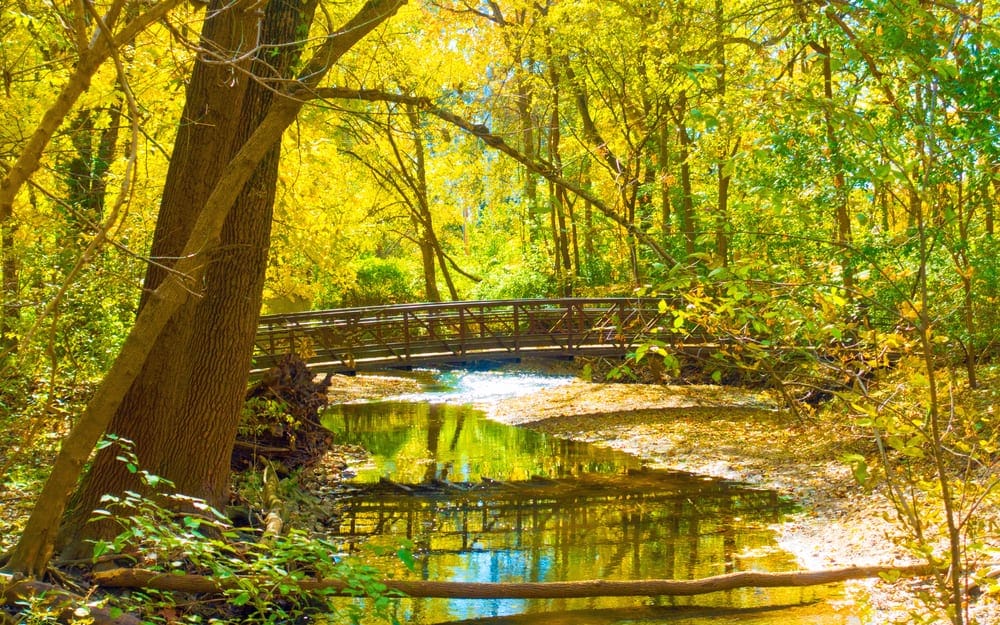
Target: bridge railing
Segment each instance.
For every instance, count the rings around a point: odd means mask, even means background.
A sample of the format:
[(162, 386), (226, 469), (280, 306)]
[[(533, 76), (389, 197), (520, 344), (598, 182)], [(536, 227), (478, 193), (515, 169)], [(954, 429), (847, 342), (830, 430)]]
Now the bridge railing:
[(662, 317), (659, 298), (564, 298), (451, 302), (360, 307), (261, 317), (256, 343), (255, 370), (266, 368), (284, 354), (295, 353), (317, 370), (345, 371), (425, 364), (511, 358), (533, 355), (558, 357), (588, 354), (593, 355), (622, 356), (636, 341), (657, 333)]

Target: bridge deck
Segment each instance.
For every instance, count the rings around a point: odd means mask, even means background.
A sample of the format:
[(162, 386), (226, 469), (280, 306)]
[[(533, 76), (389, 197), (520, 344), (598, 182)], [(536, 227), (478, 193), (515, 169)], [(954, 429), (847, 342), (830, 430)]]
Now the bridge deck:
[(272, 366), (283, 354), (296, 353), (316, 371), (349, 372), (427, 365), (462, 364), (477, 361), (515, 359), (528, 356), (562, 358), (584, 355), (622, 357), (639, 341), (654, 336), (663, 341), (661, 302), (653, 298), (567, 298), (547, 300), (509, 300), (413, 304), (352, 308), (262, 317), (255, 344), (254, 370), (258, 372)]

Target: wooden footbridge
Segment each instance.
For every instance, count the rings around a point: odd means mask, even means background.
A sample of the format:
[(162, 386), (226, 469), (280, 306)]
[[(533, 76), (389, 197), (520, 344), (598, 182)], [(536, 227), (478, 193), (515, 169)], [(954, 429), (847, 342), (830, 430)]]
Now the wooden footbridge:
[(673, 317), (661, 310), (660, 298), (564, 298), (410, 304), (351, 308), (261, 317), (256, 339), (253, 369), (258, 373), (275, 364), (284, 354), (295, 353), (304, 359), (314, 371), (342, 373), (379, 369), (468, 364), (473, 362), (515, 360), (526, 357), (569, 358), (580, 356), (622, 357), (639, 342), (654, 337), (664, 340), (662, 325)]

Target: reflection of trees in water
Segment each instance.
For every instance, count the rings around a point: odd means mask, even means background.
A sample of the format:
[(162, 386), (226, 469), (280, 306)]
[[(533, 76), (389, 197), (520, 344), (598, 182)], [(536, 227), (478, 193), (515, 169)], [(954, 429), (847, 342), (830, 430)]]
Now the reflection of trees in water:
[(465, 406), (399, 402), (383, 402), (364, 404), (335, 406), (325, 413), (324, 423), (334, 434), (337, 443), (361, 445), (373, 455), (377, 469), (361, 477), (361, 481), (373, 481), (381, 477), (403, 482), (418, 482), (436, 479), (458, 481), (486, 477), (496, 479), (514, 479), (540, 475), (551, 477), (578, 475), (585, 472), (618, 472), (639, 467), (639, 461), (632, 456), (582, 443), (552, 437), (533, 431), (485, 420), (480, 412)]

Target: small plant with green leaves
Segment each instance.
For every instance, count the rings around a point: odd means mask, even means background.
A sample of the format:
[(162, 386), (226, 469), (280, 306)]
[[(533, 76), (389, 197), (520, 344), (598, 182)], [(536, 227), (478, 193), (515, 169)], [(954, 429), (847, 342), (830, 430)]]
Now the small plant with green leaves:
[[(259, 436), (268, 433), (279, 435), (285, 432), (294, 432), (299, 425), (297, 419), (292, 415), (286, 402), (276, 399), (257, 397), (252, 397), (245, 402), (239, 428), (239, 435), (247, 437)], [(283, 432), (274, 432), (275, 428)]]
[[(187, 597), (182, 601), (170, 593), (147, 590), (120, 599), (119, 609), (140, 611), (145, 614), (182, 614), (185, 621), (238, 620), (242, 623), (283, 623), (313, 614), (338, 614), (354, 623), (369, 615), (394, 623), (394, 596), (381, 581), (382, 575), (378, 569), (357, 558), (346, 557), (337, 543), (294, 529), (269, 541), (258, 541), (259, 530), (233, 526), (221, 512), (199, 499), (166, 491), (173, 485), (140, 468), (127, 440), (111, 437), (101, 444), (118, 444), (122, 450), (118, 458), (150, 489), (150, 496), (130, 491), (117, 495), (106, 495), (103, 500), (104, 507), (95, 512), (95, 519), (110, 519), (122, 528), (113, 539), (94, 542), (93, 560), (114, 560), (173, 575), (200, 575), (226, 582), (222, 587), (225, 604), (210, 600), (194, 601)], [(299, 584), (308, 578), (344, 581), (346, 589), (329, 588), (303, 591)], [(412, 568), (412, 556), (408, 545), (397, 546), (396, 556), (407, 566)], [(367, 598), (365, 603), (343, 600), (343, 595)]]

